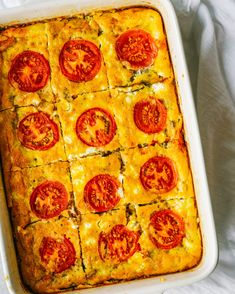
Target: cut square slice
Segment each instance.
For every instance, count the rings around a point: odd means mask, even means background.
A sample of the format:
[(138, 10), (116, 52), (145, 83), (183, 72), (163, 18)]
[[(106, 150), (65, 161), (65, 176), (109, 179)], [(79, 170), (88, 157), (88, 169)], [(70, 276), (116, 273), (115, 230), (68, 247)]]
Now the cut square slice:
[(118, 280), (127, 280), (139, 276), (136, 272), (136, 268), (140, 267), (142, 262), (142, 257), (138, 240), (140, 235), (139, 227), (133, 222), (127, 223), (126, 212), (124, 209), (120, 208), (120, 209), (101, 214), (88, 214), (82, 215), (82, 219), (80, 229), (81, 242), (83, 255), (83, 261), (89, 284), (110, 283), (118, 282)]
[(103, 30), (99, 37), (101, 44), (101, 48), (107, 69), (109, 83), (111, 88), (119, 86), (129, 86), (138, 83), (146, 82), (147, 83), (155, 83), (173, 77), (173, 73), (169, 56), (166, 38), (161, 17), (159, 13), (153, 9), (140, 7), (142, 8), (131, 8), (103, 13), (95, 13), (94, 18)]
[(89, 16), (80, 15), (69, 19), (63, 19), (63, 18), (51, 21), (46, 24), (47, 28), (49, 52), (50, 52), (50, 63), (52, 71), (52, 88), (55, 95), (60, 99), (65, 99), (70, 100), (76, 98), (78, 94), (103, 90), (108, 89), (107, 75), (102, 55), (99, 48), (100, 46), (98, 39), (100, 29), (96, 22)]
[(27, 168), (5, 173), (5, 183), (8, 188), (8, 205), (11, 209), (12, 219), (16, 228), (20, 226), (24, 227), (29, 224), (42, 219), (45, 220), (50, 219), (50, 220), (62, 215), (68, 217), (74, 210), (74, 203), (71, 180), (70, 179), (70, 174), (69, 163), (63, 162), (58, 162), (58, 163), (37, 167)]
[(141, 224), (142, 232), (140, 239), (140, 246), (144, 255), (142, 271), (147, 275), (153, 275), (177, 272), (192, 268), (199, 263), (202, 255), (202, 248), (200, 231), (195, 204), (195, 200), (190, 198), (186, 199), (177, 199), (160, 202), (156, 204), (141, 206), (136, 206), (137, 216), (137, 221)]
[(1, 127), (0, 132), (2, 153), (1, 151), (5, 171), (14, 168), (20, 168), (38, 166), (59, 161), (65, 161), (66, 159), (64, 149), (64, 145), (57, 113), (54, 104), (44, 103), (46, 104), (41, 104), (37, 107), (29, 106), (3, 111), (0, 116), (0, 123)]
[(125, 202), (122, 185), (121, 164), (120, 153), (114, 153), (106, 157), (95, 156), (79, 159), (81, 160), (71, 162), (71, 172), (76, 208), (83, 214), (89, 212), (103, 212), (120, 206)]
[(78, 96), (74, 101), (68, 102), (65, 99), (57, 104), (64, 137), (66, 151), (69, 161), (85, 156), (102, 152), (113, 151), (119, 148), (120, 146), (117, 135), (115, 118), (112, 107), (110, 104), (110, 94), (106, 91), (101, 92), (91, 93)]
[(41, 101), (54, 102), (54, 97), (51, 89), (50, 80), (50, 68), (48, 60), (49, 58), (47, 47), (48, 42), (44, 23), (39, 23), (18, 27), (12, 27), (2, 31), (0, 34), (0, 44), (5, 42), (6, 46), (2, 52), (2, 62), (0, 62), (1, 79), (0, 80), (1, 100), (0, 109), (2, 110), (16, 106), (27, 106), (32, 105), (37, 106)]
[(118, 127), (118, 132), (120, 143), (123, 147), (135, 147), (139, 145), (156, 143), (160, 144), (166, 142), (171, 141), (178, 137), (182, 127), (182, 119), (177, 102), (177, 98), (174, 85), (170, 82), (167, 81), (162, 83), (157, 83), (150, 86), (140, 85), (127, 88), (117, 88), (111, 91), (112, 98), (111, 102), (113, 105), (115, 116)]
[(172, 143), (168, 143), (165, 149), (157, 145), (141, 148), (135, 148), (120, 152), (124, 163), (123, 183), (125, 196), (128, 202), (138, 204), (144, 204), (154, 202), (161, 199), (182, 198), (194, 197), (194, 191), (191, 173), (186, 152), (183, 152), (181, 147), (176, 142)]
[(29, 226), (25, 229), (20, 229), (17, 234), (17, 246), (21, 262), (20, 263), (22, 274), (25, 283), (33, 292), (40, 293), (58, 292), (63, 289), (76, 287), (86, 282), (85, 276), (82, 265), (81, 252), (77, 226), (71, 219), (62, 218), (51, 222), (37, 222)]

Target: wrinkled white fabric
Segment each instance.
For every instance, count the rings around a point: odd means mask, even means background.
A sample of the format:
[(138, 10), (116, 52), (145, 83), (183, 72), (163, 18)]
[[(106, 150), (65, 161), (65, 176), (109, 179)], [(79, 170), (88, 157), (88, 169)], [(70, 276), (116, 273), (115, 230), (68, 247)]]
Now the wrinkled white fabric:
[(168, 290), (163, 293), (168, 294), (195, 294), (201, 293), (230, 294), (235, 293), (235, 84), (234, 80), (235, 74), (235, 0), (229, 0), (180, 0), (173, 0), (177, 13), (181, 28), (187, 60), (193, 88), (202, 141), (213, 208), (219, 245), (219, 262), (215, 270), (209, 277), (202, 281), (189, 286)]
[[(214, 272), (207, 278), (193, 285), (167, 290), (164, 294), (235, 294), (235, 80), (235, 0), (172, 0), (176, 10), (182, 32), (186, 56), (194, 94), (198, 117), (211, 195), (220, 252), (219, 262)], [(1, 265), (0, 266), (0, 294), (8, 294), (4, 281)], [(7, 5), (9, 0), (0, 0), (0, 6), (2, 1)], [(30, 2), (30, 0), (16, 0), (20, 2)]]

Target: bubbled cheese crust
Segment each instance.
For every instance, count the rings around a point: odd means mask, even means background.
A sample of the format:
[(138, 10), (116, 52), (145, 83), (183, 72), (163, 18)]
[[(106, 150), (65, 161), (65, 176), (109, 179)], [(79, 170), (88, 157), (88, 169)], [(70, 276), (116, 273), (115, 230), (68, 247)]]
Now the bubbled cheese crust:
[(88, 17), (84, 18), (83, 16), (76, 16), (71, 19), (66, 19), (54, 20), (46, 24), (46, 29), (48, 37), (48, 48), (50, 56), (50, 64), (52, 72), (52, 82), (51, 82), (53, 91), (59, 100), (62, 99), (74, 99), (77, 95), (96, 91), (104, 90), (108, 88), (108, 83), (107, 78), (106, 69), (104, 65), (103, 59), (101, 63), (101, 68), (95, 78), (89, 81), (80, 83), (75, 83), (70, 81), (62, 74), (58, 63), (60, 52), (64, 44), (65, 43), (70, 40), (78, 40), (83, 39), (89, 41), (93, 43), (99, 48), (100, 44), (98, 36), (99, 34), (99, 27), (92, 17)]
[[(25, 25), (5, 28), (0, 33), (0, 145), (8, 204), (11, 213), (16, 242), (20, 268), (24, 284), (36, 293), (44, 293), (59, 292), (64, 290), (86, 288), (187, 270), (197, 266), (200, 262), (202, 255), (202, 243), (195, 195), (187, 148), (184, 138), (184, 129), (166, 37), (162, 18), (156, 10), (146, 7), (132, 7), (123, 9), (93, 12), (89, 14), (80, 14), (69, 17), (63, 17)], [(101, 68), (93, 80), (78, 83), (70, 81), (62, 74), (59, 64), (59, 54), (66, 41), (83, 39), (93, 42), (101, 51)], [(51, 74), (45, 87), (35, 93), (26, 93), (11, 86), (7, 77), (13, 57), (25, 50), (40, 52), (50, 62)], [(141, 29), (152, 35), (157, 48), (157, 56), (151, 66), (140, 70), (134, 70), (118, 59), (115, 49), (116, 39), (123, 33), (131, 29)], [(48, 150), (30, 150), (21, 144), (17, 135), (19, 123), (27, 114), (43, 111), (57, 124), (59, 132), (59, 141)], [(79, 116), (90, 108), (102, 108), (112, 116), (117, 126), (113, 139), (105, 146), (91, 147), (80, 140), (76, 132), (76, 123)], [(97, 249), (100, 232), (107, 233), (116, 225), (122, 225), (139, 235), (139, 247), (131, 257), (117, 264), (110, 259), (102, 260)], [(62, 182), (68, 193), (68, 207), (57, 216), (49, 219), (41, 219), (32, 212), (30, 205), (30, 196), (36, 187), (46, 180)], [(171, 210), (183, 219), (185, 230), (182, 242), (172, 249), (159, 249), (150, 241), (148, 228), (151, 215), (155, 212), (166, 209)], [(118, 180), (120, 200), (114, 208), (106, 212), (93, 213), (84, 201), (84, 188), (88, 181), (100, 174), (108, 174)], [(151, 158), (157, 156), (166, 157), (173, 161), (177, 174), (177, 183), (170, 191), (161, 194), (145, 189), (140, 179), (140, 168)], [(60, 273), (53, 272), (53, 253), (48, 266), (41, 260), (39, 249), (44, 236), (61, 240), (65, 237), (74, 245), (76, 260), (74, 264)], [(166, 125), (163, 130), (153, 134), (144, 133), (136, 125), (134, 119), (134, 107), (136, 103), (150, 99), (159, 99), (167, 111)], [(11, 41), (8, 45), (1, 42), (7, 38)]]
[(62, 101), (57, 104), (59, 116), (60, 117), (62, 129), (64, 137), (66, 154), (69, 161), (93, 154), (98, 154), (101, 152), (110, 151), (114, 151), (120, 147), (117, 132), (115, 132), (114, 137), (110, 143), (104, 146), (96, 147), (89, 146), (82, 142), (78, 137), (76, 131), (76, 123), (81, 114), (88, 110), (92, 108), (99, 108), (103, 109), (109, 113), (115, 119), (114, 110), (110, 103), (110, 95), (108, 91), (101, 91), (103, 92), (89, 93), (83, 95), (79, 95), (75, 100), (69, 102), (65, 100)]
[[(17, 243), (21, 260), (21, 268), (24, 280), (36, 293), (49, 293), (57, 291), (60, 289), (72, 287), (86, 282), (84, 271), (83, 273), (81, 254), (76, 222), (75, 224), (72, 219), (62, 218), (54, 221), (42, 222), (37, 222), (26, 228), (25, 229), (19, 228), (17, 234)], [(42, 241), (44, 237), (50, 237), (61, 241), (65, 236), (73, 245), (76, 252), (76, 259), (74, 265), (68, 269), (60, 273), (55, 274), (50, 266), (45, 265), (40, 258), (39, 250)]]
[(123, 179), (123, 176), (121, 172), (121, 165), (120, 156), (118, 153), (114, 153), (107, 157), (94, 156), (90, 157), (82, 158), (78, 161), (74, 161), (70, 163), (71, 167), (71, 174), (74, 191), (75, 205), (78, 210), (81, 214), (89, 213), (91, 211), (87, 205), (84, 200), (84, 189), (87, 183), (94, 177), (101, 174), (107, 174), (115, 178), (118, 182), (119, 186), (118, 193), (120, 200), (116, 207), (118, 207), (126, 202), (124, 196), (122, 183)]
[(3, 51), (2, 55), (3, 59), (2, 70), (0, 78), (2, 86), (2, 94), (0, 106), (0, 111), (14, 106), (22, 106), (33, 105), (37, 106), (39, 104), (43, 101), (54, 102), (54, 95), (53, 95), (50, 83), (50, 78), (44, 88), (34, 93), (23, 92), (16, 88), (12, 87), (8, 79), (8, 73), (10, 69), (12, 59), (18, 54), (26, 50), (31, 50), (40, 53), (48, 60), (49, 56), (47, 42), (46, 27), (44, 23), (37, 23), (29, 26), (12, 28), (7, 29), (0, 33), (0, 43), (2, 38), (13, 38), (14, 40), (12, 45)]
[(118, 263), (116, 263), (110, 260), (104, 262), (100, 258), (99, 253), (97, 249), (99, 236), (101, 232), (105, 233), (111, 230), (114, 225), (121, 224), (127, 226), (127, 228), (135, 232), (138, 232), (139, 228), (138, 226), (133, 226), (130, 222), (129, 224), (126, 215), (126, 209), (121, 208), (102, 214), (104, 215), (96, 214), (87, 214), (82, 216), (80, 231), (82, 244), (82, 249), (84, 253), (84, 265), (85, 265), (89, 283), (92, 285), (99, 283), (105, 282), (109, 283), (113, 280), (122, 280), (124, 276), (126, 280), (131, 279), (138, 277), (138, 274), (136, 270), (140, 265), (142, 257), (140, 252), (138, 251), (126, 261)]
[[(161, 17), (159, 13), (151, 9), (134, 8), (130, 10), (114, 11), (102, 13), (98, 13), (94, 15), (94, 18), (100, 26), (103, 32), (100, 37), (101, 45), (101, 51), (103, 52), (105, 63), (106, 63), (110, 87), (113, 88), (119, 86), (128, 86), (133, 84), (145, 82), (150, 83), (154, 83), (169, 78), (169, 79), (173, 77), (172, 69), (167, 48), (166, 37), (163, 29), (163, 25)], [(153, 64), (146, 69), (136, 71), (124, 66), (119, 60), (116, 54), (115, 47), (115, 42), (118, 36), (130, 29), (137, 29), (142, 29), (151, 34), (155, 41), (158, 51), (157, 56)]]
[[(188, 159), (186, 154), (180, 149), (178, 144), (174, 142), (175, 143), (168, 144), (167, 147), (161, 147), (157, 145), (142, 148), (138, 148), (130, 149), (125, 151), (121, 151), (121, 155), (125, 165), (125, 169), (123, 174), (124, 178), (123, 182), (124, 184), (125, 196), (130, 203), (143, 204), (154, 202), (161, 199), (184, 198), (190, 198), (194, 197), (194, 192), (191, 173), (190, 168), (188, 164)], [(153, 191), (144, 189), (140, 179), (140, 169), (147, 161), (156, 156), (166, 157), (172, 160), (175, 166), (178, 176), (178, 178), (176, 186), (168, 192), (161, 194), (156, 193)]]
[[(137, 219), (140, 224), (143, 231), (140, 238), (140, 244), (143, 254), (145, 254), (145, 258), (143, 264), (143, 272), (149, 274), (159, 274), (175, 272), (184, 270), (188, 268), (191, 268), (197, 264), (201, 258), (202, 251), (201, 250), (201, 239), (194, 199), (188, 198), (186, 199), (176, 199), (155, 203), (157, 204), (136, 207)], [(152, 212), (164, 210), (165, 209), (171, 209), (173, 212), (178, 214), (183, 219), (185, 228), (185, 235), (181, 244), (176, 247), (169, 250), (158, 249), (152, 242), (149, 237), (149, 232), (148, 228)]]
[[(30, 106), (7, 110), (2, 113), (0, 118), (1, 126), (0, 133), (0, 137), (2, 142), (1, 147), (1, 153), (3, 157), (3, 161), (6, 162), (6, 169), (9, 170), (18, 168), (22, 168), (42, 165), (51, 163), (59, 161), (64, 161), (66, 160), (64, 148), (63, 139), (61, 132), (60, 125), (57, 112), (54, 105), (49, 103), (41, 103), (38, 107)], [(30, 114), (39, 112), (41, 111), (49, 115), (50, 119), (54, 121), (58, 127), (59, 135), (59, 141), (48, 151), (32, 150), (24, 147), (19, 140), (17, 133), (18, 133), (18, 128), (20, 121)]]
[(35, 188), (46, 181), (56, 181), (62, 184), (65, 188), (67, 192), (68, 198), (68, 205), (67, 209), (60, 214), (67, 217), (69, 216), (69, 211), (74, 211), (73, 204), (73, 199), (71, 199), (72, 193), (72, 185), (70, 177), (69, 163), (65, 162), (58, 162), (52, 165), (48, 165), (30, 168), (21, 169), (6, 173), (9, 175), (5, 177), (7, 185), (10, 189), (10, 193), (9, 204), (12, 209), (12, 214), (15, 227), (24, 227), (29, 224), (40, 220), (32, 211), (30, 207), (30, 197), (33, 192)]
[[(182, 127), (182, 117), (179, 111), (175, 89), (175, 88), (171, 81), (167, 81), (162, 83), (156, 83), (150, 86), (143, 85), (143, 84), (125, 88), (117, 88), (111, 91), (112, 98), (111, 102), (113, 105), (115, 116), (118, 127), (118, 133), (121, 146), (126, 148), (135, 147), (139, 144), (144, 144), (159, 143), (159, 144), (170, 141), (177, 137)], [(152, 100), (160, 100), (165, 107), (167, 112), (167, 116), (166, 125), (162, 131), (152, 134), (148, 134), (140, 130), (136, 125), (134, 118), (134, 108), (137, 103), (143, 101), (150, 101)], [(123, 115), (123, 109), (127, 110), (125, 115)]]

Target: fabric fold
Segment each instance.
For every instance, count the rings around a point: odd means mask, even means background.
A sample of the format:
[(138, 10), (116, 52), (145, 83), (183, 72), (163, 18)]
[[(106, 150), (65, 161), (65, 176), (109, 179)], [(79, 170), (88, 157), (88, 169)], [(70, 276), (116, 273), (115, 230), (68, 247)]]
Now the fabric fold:
[[(214, 293), (226, 294), (235, 293), (235, 188), (235, 89), (233, 79), (235, 71), (233, 66), (235, 58), (235, 50), (231, 50), (235, 45), (235, 33), (234, 29), (235, 2), (230, 0), (222, 1), (217, 0), (193, 1), (179, 1), (175, 0), (174, 2), (180, 25), (183, 37), (186, 56), (193, 89), (203, 148), (210, 191), (219, 245), (220, 253), (219, 262), (214, 272), (207, 278), (202, 281), (189, 286), (169, 290), (164, 292), (168, 294), (188, 293), (193, 294), (201, 293), (205, 294)], [(230, 35), (230, 41), (227, 39)]]

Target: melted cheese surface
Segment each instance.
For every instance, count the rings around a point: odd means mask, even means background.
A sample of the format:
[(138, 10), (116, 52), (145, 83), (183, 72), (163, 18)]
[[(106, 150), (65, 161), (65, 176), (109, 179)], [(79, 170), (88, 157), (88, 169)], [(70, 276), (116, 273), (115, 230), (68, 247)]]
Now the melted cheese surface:
[[(0, 105), (0, 144), (8, 202), (11, 211), (22, 275), (25, 283), (34, 291), (46, 293), (57, 292), (65, 288), (79, 289), (156, 275), (187, 270), (199, 264), (202, 254), (202, 245), (192, 175), (184, 137), (183, 118), (181, 114), (163, 21), (159, 13), (154, 9), (142, 7), (134, 7), (124, 9), (93, 12), (89, 14), (81, 14), (3, 29), (0, 33), (0, 81)], [(101, 67), (94, 79), (86, 82), (72, 82), (62, 74), (59, 63), (59, 56), (62, 48), (68, 40), (89, 40), (101, 50)], [(25, 50), (39, 51), (49, 61), (51, 72), (47, 85), (39, 91), (32, 93), (23, 92), (11, 86), (8, 80), (8, 73), (13, 57)], [(119, 60), (115, 50), (116, 39), (127, 30), (139, 28), (151, 34), (157, 48), (157, 56), (151, 66), (140, 70), (133, 70)], [(27, 115), (38, 111), (47, 112), (57, 125), (59, 130), (59, 141), (49, 150), (42, 151), (26, 149), (20, 142), (17, 136), (18, 123)], [(76, 132), (76, 123), (79, 116), (89, 109), (98, 107), (107, 110), (113, 117), (118, 127), (113, 138), (106, 146), (96, 147), (88, 146), (79, 139)], [(64, 184), (69, 196), (69, 207), (57, 217), (46, 220), (38, 219), (31, 210), (29, 199), (34, 188), (45, 180), (55, 180)], [(104, 261), (100, 258), (98, 250), (98, 240), (100, 232), (108, 232), (117, 224), (126, 226), (130, 230), (140, 234), (139, 242), (140, 247), (129, 259), (118, 264), (111, 261)], [(165, 209), (170, 209), (181, 216), (185, 225), (185, 235), (180, 245), (170, 250), (156, 248), (149, 238), (148, 227), (151, 213)], [(121, 198), (117, 206), (108, 212), (100, 213), (91, 212), (84, 201), (84, 188), (87, 182), (98, 174), (108, 174), (117, 178), (120, 185), (118, 192)], [(145, 190), (140, 180), (140, 168), (151, 158), (157, 156), (169, 157), (174, 163), (178, 177), (176, 186), (167, 193), (159, 194)], [(76, 262), (72, 267), (60, 273), (52, 273), (56, 253), (47, 266), (42, 262), (39, 252), (40, 245), (44, 236), (61, 239), (65, 236), (73, 243), (76, 253)], [(135, 104), (146, 99), (159, 99), (167, 110), (167, 117), (165, 129), (155, 134), (148, 134), (138, 129), (134, 121), (133, 114)], [(14, 40), (4, 47), (1, 40)], [(92, 130), (94, 134), (99, 126), (104, 127), (103, 121)]]
[(36, 92), (32, 93), (25, 92), (18, 89), (12, 87), (8, 79), (8, 73), (10, 69), (12, 61), (16, 56), (26, 50), (34, 51), (40, 53), (49, 61), (49, 56), (47, 42), (46, 25), (43, 23), (35, 23), (37, 24), (28, 25), (24, 27), (13, 27), (5, 30), (0, 33), (0, 42), (3, 37), (11, 38), (15, 39), (12, 45), (2, 52), (3, 61), (2, 66), (2, 71), (0, 77), (2, 88), (2, 96), (1, 100), (0, 109), (6, 109), (15, 106), (21, 106), (34, 105), (36, 106), (43, 101), (54, 102), (54, 96), (51, 87), (50, 78), (44, 88)]
[[(158, 146), (157, 145), (148, 147), (131, 149), (121, 152), (121, 155), (125, 165), (124, 176), (124, 188), (126, 195), (126, 197), (130, 203), (141, 204), (145, 204), (161, 200), (161, 199), (184, 198), (194, 198), (194, 191), (191, 173), (189, 168), (187, 155), (181, 151), (177, 143), (169, 143), (166, 148)], [(143, 165), (151, 158), (156, 156), (160, 156), (167, 157), (172, 160), (176, 168), (178, 176), (177, 184), (173, 189), (168, 192), (161, 194), (157, 194), (150, 190), (145, 190), (140, 180), (140, 170)]]
[[(164, 32), (162, 20), (160, 15), (157, 11), (150, 9), (134, 8), (132, 9), (125, 9), (121, 11), (114, 11), (102, 13), (98, 13), (94, 15), (94, 18), (101, 28), (103, 33), (100, 36), (101, 48), (107, 68), (108, 77), (110, 86), (112, 88), (119, 86), (129, 86), (133, 84), (144, 82), (151, 83), (155, 83), (163, 80), (166, 78), (172, 79), (173, 73), (167, 48), (166, 37)], [(155, 41), (158, 49), (157, 57), (154, 62), (153, 65), (146, 69), (136, 71), (126, 68), (119, 60), (115, 51), (115, 42), (118, 36), (130, 29), (135, 29), (133, 28), (142, 29), (151, 34)]]

